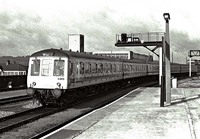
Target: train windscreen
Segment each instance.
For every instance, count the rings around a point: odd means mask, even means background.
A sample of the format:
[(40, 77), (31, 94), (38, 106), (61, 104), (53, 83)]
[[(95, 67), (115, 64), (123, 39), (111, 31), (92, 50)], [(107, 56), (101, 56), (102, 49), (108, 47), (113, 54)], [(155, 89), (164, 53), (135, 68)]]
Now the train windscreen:
[(63, 60), (54, 60), (54, 70), (53, 75), (56, 76), (64, 76), (64, 67), (65, 61)]
[(36, 60), (32, 60), (31, 63), (31, 76), (39, 76), (40, 70), (40, 60), (34, 59)]
[(52, 73), (52, 62), (53, 64), (52, 59), (44, 59), (42, 60), (41, 71), (42, 69), (41, 75), (44, 76), (50, 76)]

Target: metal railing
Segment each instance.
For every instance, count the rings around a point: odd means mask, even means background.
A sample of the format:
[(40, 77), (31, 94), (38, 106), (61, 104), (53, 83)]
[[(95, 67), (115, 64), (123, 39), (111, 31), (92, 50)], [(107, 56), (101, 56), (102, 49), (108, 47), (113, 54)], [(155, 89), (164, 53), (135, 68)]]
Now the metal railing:
[(122, 43), (137, 42), (142, 42), (140, 43), (147, 42), (158, 42), (162, 41), (162, 37), (165, 36), (165, 32), (149, 32), (147, 33), (133, 33), (129, 34), (123, 33), (119, 35), (117, 33), (116, 38), (116, 42), (118, 43)]

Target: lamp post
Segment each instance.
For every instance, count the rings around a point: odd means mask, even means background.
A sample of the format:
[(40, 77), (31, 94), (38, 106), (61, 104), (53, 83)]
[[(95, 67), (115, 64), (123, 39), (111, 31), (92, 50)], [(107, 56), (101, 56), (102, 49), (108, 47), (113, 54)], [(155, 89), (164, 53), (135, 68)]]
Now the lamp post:
[(170, 46), (169, 31), (169, 26), (170, 14), (168, 13), (164, 13), (163, 16), (166, 22), (166, 29), (165, 40), (165, 44), (163, 50), (163, 54), (164, 54), (163, 58), (164, 64), (163, 72), (164, 80), (164, 91), (165, 89), (164, 98), (166, 99), (166, 103), (169, 104), (171, 104), (171, 71), (170, 64), (171, 66), (170, 57)]
[(169, 26), (170, 14), (168, 13), (164, 13), (163, 16), (166, 22), (166, 40), (169, 45)]
[(170, 15), (169, 13), (164, 13), (163, 16), (167, 23), (168, 21), (169, 23)]
[[(165, 54), (168, 53), (165, 48), (158, 48), (160, 49), (159, 52), (160, 53), (159, 60), (159, 85), (161, 85), (161, 80), (162, 76), (165, 76), (164, 71), (164, 67), (161, 67), (165, 65), (164, 64), (163, 62), (165, 61), (163, 56), (164, 52)], [(166, 29), (165, 36), (165, 40), (169, 45), (169, 26), (170, 14), (168, 13), (164, 13), (163, 16), (166, 22)], [(168, 55), (170, 55), (169, 53)]]
[(170, 14), (168, 13), (164, 13), (163, 16), (166, 22), (166, 41), (169, 45), (169, 26)]

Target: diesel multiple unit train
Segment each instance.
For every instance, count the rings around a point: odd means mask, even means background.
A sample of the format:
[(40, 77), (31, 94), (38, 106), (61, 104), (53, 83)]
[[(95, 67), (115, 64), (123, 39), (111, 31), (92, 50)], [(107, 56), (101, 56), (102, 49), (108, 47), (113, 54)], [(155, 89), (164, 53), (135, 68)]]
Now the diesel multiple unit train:
[[(158, 79), (159, 71), (159, 66), (157, 62), (145, 63), (147, 62), (136, 62), (129, 60), (103, 56), (94, 55), (90, 54), (68, 51), (60, 49), (48, 49), (39, 51), (32, 54), (29, 60), (29, 66), (27, 78), (27, 94), (35, 96), (44, 106), (52, 102), (60, 103), (64, 101), (68, 101), (66, 96), (71, 95), (69, 96), (83, 95), (86, 93), (94, 93), (97, 88), (100, 90), (104, 90), (108, 87), (121, 85), (125, 82), (130, 82), (134, 83), (138, 78), (145, 80), (154, 78)], [(188, 74), (188, 65), (182, 64), (172, 64), (171, 69), (172, 75), (176, 76), (179, 75)], [(196, 66), (192, 66), (192, 72), (194, 75), (197, 71)], [(72, 95), (76, 92), (79, 92), (79, 94)], [(83, 90), (80, 92), (77, 90)]]

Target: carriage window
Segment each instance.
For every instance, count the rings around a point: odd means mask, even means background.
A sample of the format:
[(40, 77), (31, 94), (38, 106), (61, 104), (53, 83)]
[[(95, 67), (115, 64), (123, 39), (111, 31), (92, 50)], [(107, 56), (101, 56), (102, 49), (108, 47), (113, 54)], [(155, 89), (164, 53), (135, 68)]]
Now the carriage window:
[(70, 62), (69, 67), (69, 71), (70, 71), (69, 75), (71, 76), (73, 72), (73, 64), (70, 60), (69, 64)]
[(92, 66), (92, 73), (97, 73), (97, 69), (98, 67), (96, 63), (93, 63)]
[(111, 64), (109, 62), (108, 67), (108, 73), (111, 73)]
[(127, 71), (127, 66), (128, 65), (124, 64), (124, 71)]
[(7, 72), (2, 72), (2, 76), (8, 75), (7, 74)]
[(84, 63), (82, 62), (80, 62), (81, 69), (80, 70), (80, 74), (84, 74)]
[(118, 64), (116, 66), (116, 71), (119, 72), (120, 70), (120, 68)]
[(100, 73), (100, 64), (98, 64), (97, 67), (97, 73)]
[(54, 60), (54, 73), (53, 71), (54, 74), (52, 75), (57, 76), (64, 76), (64, 62), (65, 64), (64, 60)]
[(108, 64), (106, 62), (104, 68), (104, 73), (108, 73)]
[(91, 71), (91, 63), (88, 63), (88, 68), (89, 70), (88, 72), (90, 75)]
[(103, 64), (101, 63), (100, 62), (99, 67), (98, 73), (103, 73)]
[(89, 62), (86, 63), (85, 72), (86, 74), (90, 74), (91, 72), (91, 63)]
[(133, 71), (133, 65), (131, 65), (131, 71)]
[(77, 68), (76, 73), (76, 74), (80, 74), (80, 62), (76, 62), (76, 70)]
[(113, 68), (113, 72), (116, 72), (116, 65), (114, 63)]
[(38, 76), (40, 72), (40, 60), (36, 60), (38, 59), (30, 61), (32, 62), (31, 65), (31, 76)]
[(46, 59), (42, 60), (42, 62), (41, 68), (42, 72), (41, 75), (44, 76), (50, 76), (50, 74), (52, 70), (52, 60), (50, 59)]

